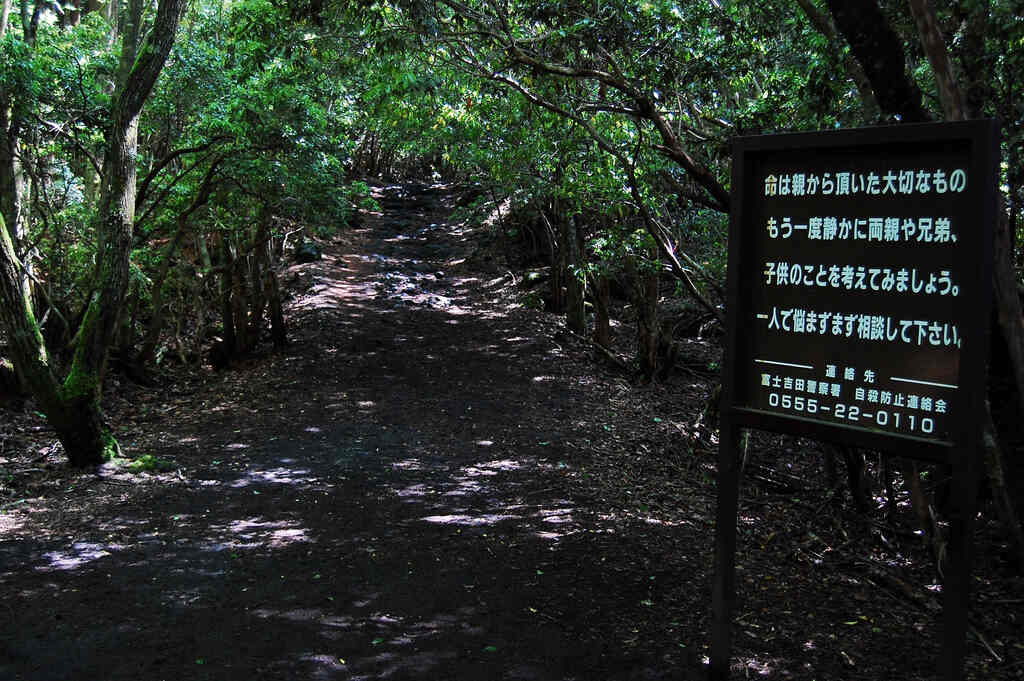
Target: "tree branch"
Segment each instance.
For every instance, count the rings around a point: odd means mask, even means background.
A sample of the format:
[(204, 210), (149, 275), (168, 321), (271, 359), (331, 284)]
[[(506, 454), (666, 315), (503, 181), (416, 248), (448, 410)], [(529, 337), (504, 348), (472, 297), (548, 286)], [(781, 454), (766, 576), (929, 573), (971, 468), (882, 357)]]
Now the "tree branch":
[(918, 33), (935, 77), (941, 102), (946, 120), (953, 121), (966, 119), (964, 100), (961, 90), (955, 78), (951, 61), (932, 5), (926, 0), (909, 0), (909, 5), (917, 26)]
[(176, 159), (184, 155), (192, 153), (196, 153), (205, 151), (218, 142), (232, 138), (226, 135), (215, 136), (215, 137), (203, 144), (197, 146), (179, 149), (174, 151), (167, 155), (158, 162), (142, 181), (135, 200), (136, 210), (144, 202), (151, 184), (160, 172)]
[(49, 128), (55, 133), (68, 139), (87, 159), (98, 175), (102, 175), (102, 168), (97, 158), (74, 136), (55, 123), (45, 120), (35, 113), (31, 115), (41, 124)]

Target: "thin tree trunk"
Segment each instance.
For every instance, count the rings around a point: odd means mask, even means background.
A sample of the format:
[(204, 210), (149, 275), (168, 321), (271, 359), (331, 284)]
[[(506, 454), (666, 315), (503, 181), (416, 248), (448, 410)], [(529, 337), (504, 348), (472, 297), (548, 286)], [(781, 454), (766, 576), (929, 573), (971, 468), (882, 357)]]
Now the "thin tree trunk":
[(236, 342), (236, 350), (238, 354), (248, 353), (253, 347), (249, 331), (248, 319), (249, 305), (249, 296), (247, 270), (248, 255), (243, 252), (239, 244), (233, 243), (234, 252), (231, 296)]
[(574, 217), (568, 216), (561, 221), (562, 233), (562, 248), (565, 253), (565, 270), (567, 314), (567, 327), (572, 331), (582, 336), (586, 331), (585, 306), (585, 282), (580, 271), (582, 266), (581, 249), (578, 230)]
[(0, 92), (0, 129), (4, 134), (4, 139), (0, 141), (0, 209), (21, 264), (18, 274), (25, 295), (29, 297), (31, 290), (31, 262), (24, 254), (29, 224), (29, 212), (31, 184), (24, 167), (21, 118), (15, 111), (15, 102), (5, 92)]
[(865, 469), (864, 453), (850, 446), (840, 446), (840, 450), (846, 466), (848, 485), (855, 508), (862, 514), (867, 513), (870, 509), (867, 480), (864, 475)]
[(20, 262), (15, 251), (14, 244), (2, 214), (0, 214), (0, 319), (8, 333), (9, 347), (19, 374), (26, 380), (34, 396), (46, 405), (57, 406), (60, 402), (60, 391), (57, 379), (52, 370), (52, 365), (29, 298), (25, 294), (21, 284), (22, 275)]
[(11, 0), (3, 0), (2, 9), (0, 9), (0, 39), (2, 39), (6, 33), (9, 21), (10, 13), (12, 4)]
[(180, 221), (178, 228), (173, 238), (166, 245), (163, 252), (160, 267), (153, 283), (152, 314), (140, 350), (135, 359), (139, 365), (143, 365), (153, 360), (166, 317), (164, 302), (164, 288), (170, 272), (173, 257), (186, 233)]
[(271, 323), (271, 336), (274, 347), (279, 349), (285, 347), (288, 343), (286, 322), (285, 322), (279, 284), (277, 275), (272, 265), (265, 268), (264, 281), (266, 296), (269, 302), (269, 311)]
[(250, 279), (249, 289), (251, 293), (249, 306), (248, 335), (250, 345), (249, 350), (253, 350), (258, 343), (264, 328), (264, 314), (267, 304), (263, 263), (259, 254), (265, 248), (257, 244), (255, 248), (255, 253), (251, 256)]
[(238, 343), (234, 318), (232, 297), (234, 289), (233, 278), (234, 267), (228, 242), (227, 236), (221, 233), (217, 235), (219, 250), (221, 275), (220, 280), (220, 302), (223, 331), (222, 348), (224, 355), (227, 364), (237, 351)]
[[(258, 268), (262, 273), (262, 280), (254, 283), (254, 288), (261, 288), (261, 298), (269, 308), (269, 315), (271, 323), (271, 334), (273, 343), (276, 348), (284, 347), (287, 342), (287, 335), (278, 280), (271, 254), (273, 249), (271, 230), (273, 216), (269, 206), (265, 206), (262, 212), (259, 232), (256, 237), (255, 252), (255, 258)], [(259, 313), (261, 320), (263, 304)]]
[(908, 492), (912, 510), (917, 518), (919, 528), (925, 533), (930, 545), (934, 539), (933, 534), (934, 525), (929, 509), (931, 505), (921, 485), (917, 461), (901, 458), (900, 462), (902, 475)]
[(209, 283), (208, 276), (213, 270), (213, 263), (207, 245), (206, 235), (200, 233), (195, 236), (194, 245), (199, 256), (200, 266), (200, 273), (193, 282), (193, 290), (196, 319), (196, 330), (194, 338), (194, 351), (200, 363), (202, 359), (202, 346), (206, 338), (207, 327), (210, 310), (207, 302), (212, 298), (216, 299), (216, 295), (205, 295), (216, 285), (216, 281)]
[(606, 348), (610, 348), (610, 284), (607, 276), (597, 274), (593, 288), (594, 296), (595, 320), (593, 336), (596, 343)]
[(561, 219), (557, 212), (557, 204), (553, 203), (550, 209), (551, 217), (548, 216), (549, 209), (541, 209), (541, 217), (546, 228), (548, 238), (551, 262), (551, 300), (549, 308), (552, 312), (560, 314), (564, 312), (566, 308), (565, 285), (567, 260), (565, 244), (559, 242), (560, 230), (556, 230), (553, 222)]
[(219, 163), (213, 163), (207, 173), (195, 198), (185, 211), (177, 216), (175, 234), (164, 248), (160, 266), (153, 285), (153, 313), (139, 353), (135, 360), (140, 364), (145, 364), (152, 360), (164, 325), (165, 316), (164, 303), (164, 287), (177, 251), (188, 232), (189, 219), (201, 207), (207, 203), (215, 186), (213, 180)]
[(919, 36), (935, 77), (946, 120), (953, 121), (966, 119), (963, 97), (956, 81), (946, 45), (933, 8), (927, 0), (909, 0), (909, 5), (917, 26)]
[[(659, 294), (659, 278), (657, 268), (638, 266), (635, 261), (629, 260), (628, 264), (633, 281), (634, 305), (636, 313), (637, 335), (637, 358), (640, 371), (644, 379), (651, 380), (656, 376), (658, 368), (658, 349), (660, 329), (658, 321), (657, 306)], [(655, 252), (652, 256), (657, 257)]]

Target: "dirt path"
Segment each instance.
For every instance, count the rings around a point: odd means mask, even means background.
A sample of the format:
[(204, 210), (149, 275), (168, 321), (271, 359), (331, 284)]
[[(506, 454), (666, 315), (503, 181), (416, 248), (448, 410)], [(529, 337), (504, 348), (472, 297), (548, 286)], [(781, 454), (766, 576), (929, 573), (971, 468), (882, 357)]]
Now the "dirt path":
[[(593, 412), (594, 381), (537, 313), (509, 307), (502, 290), (512, 277), (487, 263), (471, 235), (443, 222), (451, 195), (425, 189), (410, 198), (394, 187), (382, 196), (383, 211), (317, 263), (295, 267), (288, 277), (306, 292), (291, 302), (294, 344), (284, 353), (154, 405), (151, 419), (121, 437), (180, 468), (162, 476), (105, 475), (69, 478), (61, 500), (40, 501), (7, 520), (7, 541), (0, 542), (1, 619), (10, 618), (0, 641), (0, 679), (101, 679), (675, 679), (693, 661), (685, 648), (653, 649), (632, 612), (648, 609), (669, 585), (657, 558), (568, 495), (573, 459), (601, 427), (579, 411)], [(668, 551), (680, 541), (675, 535), (654, 552)], [(615, 410), (610, 382), (603, 408)], [(671, 628), (690, 626), (675, 616)]]
[[(714, 452), (711, 431), (696, 426), (714, 380), (714, 344), (686, 346), (687, 368), (663, 386), (640, 387), (608, 368), (551, 316), (519, 306), (513, 275), (493, 264), (484, 232), (467, 229), (450, 218), (457, 194), (442, 188), (382, 188), (380, 211), (327, 247), (324, 260), (289, 268), (291, 346), (223, 372), (151, 389), (113, 384), (109, 390), (121, 440), (133, 452), (170, 464), (165, 474), (133, 474), (112, 467), (93, 473), (68, 472), (41, 421), (24, 414), (0, 433), (17, 432), (16, 457), (0, 436), (0, 470), (20, 471), (0, 483), (0, 681), (401, 679), (417, 680), (624, 681), (703, 679), (710, 605)], [(758, 435), (741, 506), (735, 662), (737, 679), (932, 679), (940, 637), (928, 555), (912, 535), (894, 545), (888, 524), (850, 536), (855, 522), (838, 497), (821, 485), (821, 452), (812, 443)], [(979, 554), (974, 620), (987, 643), (971, 642), (968, 679), (1009, 679), (1021, 670), (1023, 581), (994, 550)]]

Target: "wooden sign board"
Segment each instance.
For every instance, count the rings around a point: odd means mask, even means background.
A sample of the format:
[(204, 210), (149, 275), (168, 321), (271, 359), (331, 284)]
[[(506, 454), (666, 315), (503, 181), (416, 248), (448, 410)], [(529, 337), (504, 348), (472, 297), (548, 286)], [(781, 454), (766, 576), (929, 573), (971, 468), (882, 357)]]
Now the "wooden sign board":
[(976, 426), (983, 393), (988, 324), (997, 127), (989, 121), (741, 138), (735, 142), (729, 268), (729, 340), (724, 364), (725, 402), (736, 424), (829, 439), (936, 460), (947, 460)]
[(961, 521), (953, 522), (958, 566), (947, 582), (947, 647), (953, 646), (944, 667), (959, 667), (962, 660), (976, 452), (983, 422), (998, 154), (998, 123), (985, 120), (740, 138), (734, 142), (729, 250), (727, 345), (725, 349), (720, 449), (717, 560), (712, 678), (727, 678), (738, 485), (734, 446), (738, 428), (750, 427), (838, 442), (953, 465)]

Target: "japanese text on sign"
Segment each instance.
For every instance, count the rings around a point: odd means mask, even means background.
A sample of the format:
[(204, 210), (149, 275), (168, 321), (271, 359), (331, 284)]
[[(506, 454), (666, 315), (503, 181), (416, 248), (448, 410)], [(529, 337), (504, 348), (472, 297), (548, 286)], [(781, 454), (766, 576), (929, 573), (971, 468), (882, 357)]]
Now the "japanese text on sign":
[(824, 196), (865, 194), (871, 196), (895, 195), (959, 193), (966, 189), (967, 181), (966, 171), (958, 168), (950, 171), (939, 169), (932, 170), (918, 169), (887, 170), (883, 175), (875, 172), (862, 173), (846, 171), (815, 173), (798, 172), (768, 175), (764, 181), (764, 196), (814, 196), (819, 194)]
[[(959, 165), (917, 168), (862, 159), (845, 168), (812, 163), (810, 168), (764, 167), (757, 177), (760, 209), (759, 268), (747, 324), (752, 324), (757, 349), (749, 360), (761, 366), (787, 367), (788, 373), (759, 370), (747, 386), (748, 402), (763, 409), (814, 418), (933, 437), (945, 437), (957, 387), (956, 372), (963, 331), (950, 306), (961, 297), (962, 284), (955, 248), (964, 225), (956, 200), (968, 190), (969, 173)], [(872, 365), (873, 369), (835, 374), (838, 357), (849, 357), (853, 365)], [(914, 361), (896, 359), (902, 353), (913, 353)], [(887, 362), (902, 362), (907, 369), (899, 370)]]
[(945, 243), (957, 241), (957, 237), (952, 231), (950, 217), (925, 217), (917, 218), (812, 216), (803, 224), (795, 223), (791, 217), (771, 217), (766, 221), (766, 228), (769, 238), (789, 239), (802, 232), (808, 240), (839, 241), (851, 240), (856, 241)]

